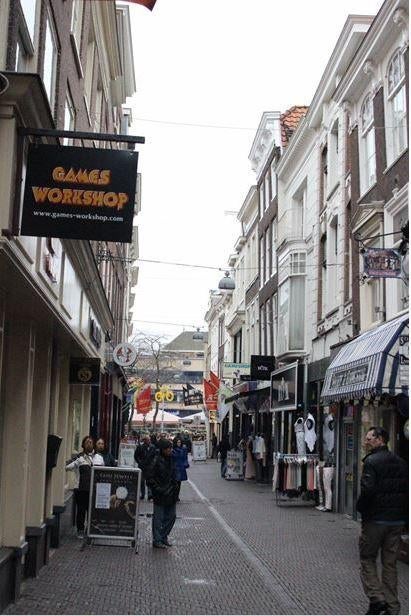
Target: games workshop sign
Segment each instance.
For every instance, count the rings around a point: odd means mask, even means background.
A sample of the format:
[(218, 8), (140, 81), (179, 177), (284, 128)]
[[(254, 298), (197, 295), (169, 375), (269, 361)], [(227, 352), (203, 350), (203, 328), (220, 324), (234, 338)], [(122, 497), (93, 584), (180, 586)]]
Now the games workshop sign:
[(131, 242), (135, 199), (138, 153), (121, 150), (116, 150), (30, 144), (28, 154), (21, 231), (21, 235), (121, 242)]

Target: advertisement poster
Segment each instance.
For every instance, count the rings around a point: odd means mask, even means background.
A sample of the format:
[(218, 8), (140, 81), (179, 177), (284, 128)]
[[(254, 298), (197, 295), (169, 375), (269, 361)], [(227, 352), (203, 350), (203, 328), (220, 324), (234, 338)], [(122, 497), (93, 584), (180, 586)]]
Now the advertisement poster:
[(119, 150), (36, 144), (30, 144), (28, 151), (21, 231), (22, 235), (42, 237), (95, 240), (127, 243), (131, 242), (135, 200), (138, 153), (125, 150)]
[(295, 410), (301, 407), (303, 400), (304, 367), (296, 362), (285, 367), (278, 369), (272, 373), (271, 378), (270, 404), (272, 410), (276, 411)]
[(243, 452), (234, 450), (227, 451), (227, 463), (226, 480), (244, 480), (243, 463)]
[(120, 443), (119, 447), (118, 462), (118, 467), (130, 467), (134, 468), (138, 466), (137, 465), (134, 458), (134, 454), (136, 445), (132, 443)]
[(206, 445), (205, 441), (193, 441), (192, 444), (192, 453), (193, 461), (205, 461), (207, 458), (206, 449)]
[(90, 498), (89, 517), (87, 533), (90, 537), (127, 538), (134, 539), (136, 535), (136, 529), (138, 510), (139, 487), (141, 471), (137, 469), (113, 468), (96, 466), (92, 468), (92, 474)]

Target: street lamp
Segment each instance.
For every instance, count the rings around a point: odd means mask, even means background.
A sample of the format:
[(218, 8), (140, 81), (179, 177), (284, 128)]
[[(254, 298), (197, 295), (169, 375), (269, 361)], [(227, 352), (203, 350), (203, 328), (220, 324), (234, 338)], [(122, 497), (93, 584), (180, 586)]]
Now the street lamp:
[(224, 276), (220, 281), (218, 285), (218, 289), (222, 290), (226, 290), (226, 291), (235, 289), (235, 284), (234, 280), (230, 277), (230, 275), (228, 271), (226, 271)]
[(200, 328), (197, 328), (195, 333), (193, 334), (192, 338), (193, 340), (202, 341), (204, 340), (204, 337), (203, 332), (200, 331)]

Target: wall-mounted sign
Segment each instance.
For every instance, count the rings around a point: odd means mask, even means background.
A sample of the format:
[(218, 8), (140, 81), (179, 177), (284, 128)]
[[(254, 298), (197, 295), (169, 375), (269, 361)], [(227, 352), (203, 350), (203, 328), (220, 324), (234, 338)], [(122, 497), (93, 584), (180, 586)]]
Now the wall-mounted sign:
[(119, 242), (131, 242), (134, 208), (138, 153), (125, 150), (100, 149), (69, 146), (64, 147), (40, 144), (30, 144), (28, 151), (21, 234), (31, 236), (97, 240)]
[(372, 248), (368, 248), (363, 251), (364, 268), (364, 272), (368, 277), (387, 278), (400, 278), (402, 274), (402, 258), (398, 251), (392, 249)]
[(251, 380), (270, 380), (271, 374), (275, 369), (275, 356), (251, 355)]
[(271, 376), (271, 396), (270, 405), (272, 410), (277, 411), (295, 410), (302, 406), (303, 400), (304, 366), (296, 362), (284, 367), (278, 369), (273, 372)]
[(242, 363), (224, 362), (223, 367), (223, 378), (232, 379), (239, 379), (243, 375), (250, 375), (250, 363)]
[(203, 397), (202, 393), (194, 388), (191, 384), (187, 383), (186, 386), (182, 388), (183, 394), (183, 398), (184, 406), (188, 406), (192, 405), (203, 404)]
[(102, 336), (101, 329), (94, 318), (90, 317), (89, 322), (89, 327), (90, 337), (96, 348), (100, 348), (102, 340)]
[(69, 383), (71, 384), (94, 385), (98, 385), (100, 382), (100, 358), (93, 358), (81, 357), (79, 358), (70, 358)]
[(132, 344), (126, 343), (121, 343), (116, 346), (113, 352), (113, 358), (114, 362), (123, 367), (128, 367), (135, 363), (137, 356), (137, 350)]

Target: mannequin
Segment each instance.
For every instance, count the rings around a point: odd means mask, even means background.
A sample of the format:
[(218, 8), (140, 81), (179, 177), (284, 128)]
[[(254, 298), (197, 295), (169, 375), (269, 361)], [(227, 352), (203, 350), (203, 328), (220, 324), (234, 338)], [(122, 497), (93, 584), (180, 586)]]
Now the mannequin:
[(332, 481), (334, 476), (335, 468), (334, 466), (324, 466), (323, 471), (323, 478), (325, 498), (325, 511), (332, 511)]
[(309, 450), (311, 453), (314, 449), (316, 441), (315, 422), (313, 415), (309, 412), (304, 424), (305, 441), (307, 444)]
[(323, 479), (324, 462), (319, 462), (316, 468), (317, 478), (317, 486), (319, 498), (319, 505), (315, 508), (320, 511), (326, 511), (325, 502), (325, 495)]
[(331, 413), (324, 415), (323, 426), (323, 439), (324, 451), (329, 454), (333, 452), (334, 448), (335, 434), (334, 430), (334, 426), (335, 422), (334, 417)]
[(298, 455), (304, 455), (306, 452), (305, 438), (304, 423), (304, 418), (301, 416), (299, 416), (294, 424), (294, 429), (296, 437), (297, 451)]

